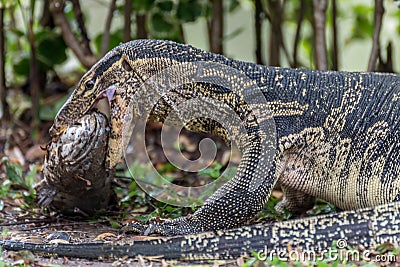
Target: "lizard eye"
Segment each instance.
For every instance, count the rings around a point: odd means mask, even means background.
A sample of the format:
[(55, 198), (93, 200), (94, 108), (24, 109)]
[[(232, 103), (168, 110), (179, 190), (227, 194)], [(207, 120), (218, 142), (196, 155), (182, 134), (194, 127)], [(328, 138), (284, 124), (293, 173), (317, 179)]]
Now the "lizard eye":
[(92, 80), (88, 81), (85, 85), (85, 89), (87, 90), (89, 90), (93, 89), (94, 85), (94, 81)]
[(129, 63), (125, 60), (124, 61), (123, 59), (122, 64), (123, 69), (129, 72), (132, 71), (132, 68)]

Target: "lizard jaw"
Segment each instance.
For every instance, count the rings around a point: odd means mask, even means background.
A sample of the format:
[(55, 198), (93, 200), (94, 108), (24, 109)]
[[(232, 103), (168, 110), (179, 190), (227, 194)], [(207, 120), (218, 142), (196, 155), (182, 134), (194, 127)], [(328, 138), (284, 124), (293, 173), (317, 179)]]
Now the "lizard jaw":
[(117, 86), (113, 85), (109, 87), (106, 90), (98, 96), (93, 104), (90, 109), (96, 105), (100, 99), (107, 98), (110, 105), (111, 107), (111, 101), (113, 100), (116, 89), (116, 87)]
[[(64, 123), (65, 119), (63, 114), (65, 113), (64, 106), (59, 112), (56, 117), (54, 122), (49, 131), (50, 135), (53, 136), (58, 136), (60, 135), (67, 129), (68, 125), (67, 123)], [(97, 104), (99, 100), (103, 98), (107, 98), (109, 102), (109, 103), (111, 107), (111, 100), (112, 102), (116, 89), (116, 85), (111, 85), (113, 86), (108, 87), (105, 91), (98, 96), (94, 102), (90, 107), (88, 110), (92, 109)], [(61, 122), (60, 120), (61, 117)]]

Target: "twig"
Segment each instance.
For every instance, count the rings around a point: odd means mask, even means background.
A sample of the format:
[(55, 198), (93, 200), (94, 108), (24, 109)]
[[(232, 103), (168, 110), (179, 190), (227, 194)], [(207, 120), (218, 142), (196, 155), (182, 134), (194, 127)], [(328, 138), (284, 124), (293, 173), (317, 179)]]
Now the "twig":
[(327, 57), (327, 53), (325, 33), (326, 16), (327, 0), (313, 0), (313, 9), (314, 7), (313, 15), (314, 19), (315, 51), (315, 57), (316, 65), (317, 69), (324, 70), (328, 69)]
[(39, 74), (38, 63), (36, 55), (35, 38), (33, 30), (34, 20), (34, 3), (31, 7), (31, 14), (29, 19), (28, 28), (28, 35), (30, 51), (30, 64), (29, 83), (30, 91), (32, 102), (32, 107), (31, 111), (32, 115), (32, 126), (36, 126), (39, 121), (39, 97), (40, 87)]
[(65, 41), (68, 46), (74, 53), (83, 66), (90, 68), (98, 59), (92, 54), (86, 54), (84, 49), (82, 47), (74, 34), (68, 21), (64, 13), (64, 8), (65, 4), (63, 0), (52, 0), (50, 4), (50, 10), (53, 16), (54, 21), (57, 26), (60, 27), (63, 37)]
[(124, 23), (123, 38), (124, 42), (131, 40), (131, 27), (132, 21), (131, 17), (132, 9), (132, 0), (125, 0), (124, 17)]
[(107, 17), (103, 35), (102, 37), (101, 54), (102, 55), (107, 54), (105, 53), (109, 50), (110, 36), (110, 31), (113, 17), (115, 9), (116, 9), (116, 0), (112, 0), (110, 4), (109, 9), (108, 15)]
[[(30, 231), (35, 229), (39, 229), (58, 228), (69, 226), (77, 226), (84, 225), (82, 226), (91, 225), (96, 225), (109, 222), (108, 220), (86, 221), (80, 221), (82, 222), (77, 221), (69, 220), (65, 218), (45, 218), (41, 220), (38, 219), (36, 220), (5, 223), (0, 224), (0, 227), (7, 227), (11, 226), (26, 225), (21, 229), (16, 228), (19, 231)], [(33, 224), (44, 224), (46, 225), (38, 226), (26, 226)], [(108, 228), (112, 229), (111, 227)], [(145, 214), (144, 211), (143, 214)]]
[(42, 14), (40, 20), (40, 25), (41, 25), (45, 27), (54, 28), (54, 22), (51, 15), (49, 8), (49, 6), (50, 0), (44, 0), (42, 10)]
[(117, 175), (115, 175), (114, 178), (117, 179), (125, 179), (131, 181), (139, 182), (139, 183), (153, 186), (155, 188), (159, 189), (163, 189), (163, 187), (159, 185), (157, 185), (153, 183), (140, 178), (135, 178), (127, 176)]
[(40, 223), (50, 223), (58, 221), (58, 219), (56, 218), (45, 218), (43, 219), (38, 219), (18, 221), (14, 221), (10, 222), (0, 223), (0, 227), (14, 226), (21, 225), (35, 224)]
[(90, 47), (90, 40), (88, 36), (85, 24), (84, 19), (79, 0), (71, 0), (73, 7), (75, 17), (82, 39), (82, 47), (85, 53), (85, 54), (89, 55), (93, 54), (93, 53)]
[(186, 43), (185, 38), (185, 36), (182, 23), (179, 23), (178, 28), (179, 28), (179, 32), (180, 40), (182, 43)]
[(369, 60), (367, 71), (373, 71), (375, 68), (379, 52), (380, 44), (379, 38), (381, 29), (383, 16), (384, 12), (383, 0), (375, 0), (374, 21), (374, 29), (372, 41), (373, 41), (372, 46), (372, 48)]
[(386, 49), (386, 62), (383, 58), (380, 51), (379, 50), (378, 65), (378, 71), (381, 72), (394, 72), (393, 63), (392, 42), (389, 42)]
[(297, 22), (297, 26), (294, 40), (293, 47), (293, 61), (291, 67), (294, 68), (298, 67), (298, 45), (300, 41), (301, 29), (303, 24), (305, 9), (305, 0), (301, 0), (300, 4), (300, 8), (298, 14)]

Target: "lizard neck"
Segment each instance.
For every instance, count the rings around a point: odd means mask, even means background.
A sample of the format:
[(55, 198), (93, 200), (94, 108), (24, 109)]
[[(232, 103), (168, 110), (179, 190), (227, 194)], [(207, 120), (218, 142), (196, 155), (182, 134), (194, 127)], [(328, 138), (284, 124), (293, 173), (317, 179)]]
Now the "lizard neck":
[[(163, 67), (177, 63), (194, 63), (198, 62), (219, 64), (241, 73), (256, 84), (269, 106), (275, 119), (278, 134), (284, 136), (308, 127), (316, 127), (324, 125), (333, 108), (349, 105), (342, 101), (354, 101), (353, 106), (360, 100), (356, 88), (369, 88), (374, 80), (374, 74), (367, 74), (327, 71), (314, 71), (302, 69), (294, 69), (264, 66), (235, 60), (186, 45), (167, 41), (145, 40), (138, 40), (118, 47), (135, 59), (145, 59), (156, 70), (161, 70)], [(215, 99), (225, 101), (235, 107), (231, 97), (225, 97), (230, 92), (217, 87), (205, 86), (189, 86), (182, 97), (195, 96), (202, 92)], [(166, 100), (174, 102), (177, 96), (182, 96), (182, 91), (171, 91), (172, 95)], [(162, 121), (166, 111), (165, 105), (159, 109), (165, 113), (155, 115), (157, 119)], [(221, 77), (239, 81), (230, 73), (224, 73)], [(347, 94), (347, 98), (337, 97)], [(244, 92), (246, 88), (238, 88)]]

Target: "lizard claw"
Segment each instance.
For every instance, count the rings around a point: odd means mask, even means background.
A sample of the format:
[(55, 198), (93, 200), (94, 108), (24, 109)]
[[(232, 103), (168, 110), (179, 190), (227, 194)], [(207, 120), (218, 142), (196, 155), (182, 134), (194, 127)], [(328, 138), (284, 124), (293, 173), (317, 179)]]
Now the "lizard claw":
[(135, 233), (146, 236), (154, 234), (158, 235), (169, 236), (191, 234), (198, 233), (203, 231), (199, 224), (194, 218), (190, 215), (186, 217), (182, 217), (175, 219), (168, 219), (152, 218), (149, 220), (149, 224), (143, 224), (138, 221), (132, 221), (123, 226), (121, 230), (125, 232), (131, 233)]
[(131, 233), (143, 234), (146, 230), (147, 225), (143, 224), (139, 221), (133, 220), (126, 224), (121, 228), (121, 231)]
[(154, 234), (158, 235), (169, 236), (182, 235), (199, 233), (205, 231), (200, 225), (199, 221), (192, 215), (189, 215), (185, 217), (181, 217), (174, 219), (162, 219), (157, 217), (149, 219), (149, 224), (144, 224), (137, 220), (131, 221), (122, 227), (122, 231), (130, 233), (135, 233), (146, 236)]
[(52, 137), (59, 136), (62, 134), (67, 130), (68, 126), (65, 126), (61, 128), (56, 127), (55, 124), (53, 124), (50, 129), (49, 132)]
[(186, 217), (181, 217), (174, 219), (164, 219), (154, 218), (150, 219), (150, 223), (147, 228), (143, 234), (146, 235), (157, 234), (167, 236), (181, 235), (192, 234), (198, 233), (203, 231), (198, 222), (194, 217), (190, 215)]

